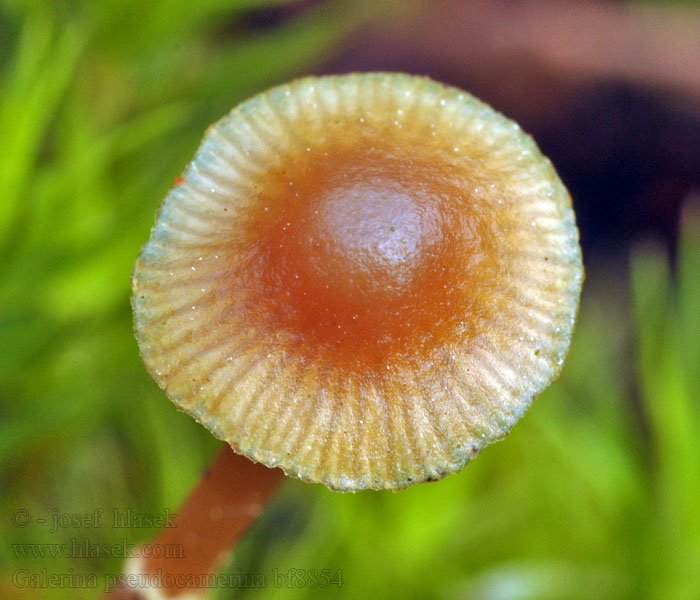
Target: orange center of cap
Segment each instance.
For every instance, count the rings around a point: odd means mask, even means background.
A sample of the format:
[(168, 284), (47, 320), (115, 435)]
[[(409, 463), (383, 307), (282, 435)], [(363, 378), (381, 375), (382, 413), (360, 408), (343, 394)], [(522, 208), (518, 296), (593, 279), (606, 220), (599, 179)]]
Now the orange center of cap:
[(479, 268), (491, 243), (459, 178), (441, 173), (439, 168), (411, 157), (410, 161), (394, 156), (389, 151), (375, 148), (364, 153), (354, 151), (316, 152), (287, 172), (276, 174), (262, 193), (263, 205), (249, 235), (255, 242), (254, 260), (250, 262), (249, 273), (262, 305), (257, 306), (255, 321), (270, 334), (290, 336), (314, 351), (326, 351), (332, 362), (348, 360), (364, 367), (381, 365), (436, 341), (449, 330), (452, 338), (456, 328), (468, 329), (464, 315), (478, 316)]

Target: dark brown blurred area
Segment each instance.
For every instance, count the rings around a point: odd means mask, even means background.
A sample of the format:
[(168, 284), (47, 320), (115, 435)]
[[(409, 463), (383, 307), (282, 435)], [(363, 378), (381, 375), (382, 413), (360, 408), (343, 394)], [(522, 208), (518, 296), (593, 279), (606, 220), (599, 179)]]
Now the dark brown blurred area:
[[(676, 234), (680, 206), (689, 195), (700, 189), (700, 6), (689, 4), (597, 1), (489, 0), (408, 0), (384, 3), (386, 11), (350, 36), (320, 70), (324, 73), (387, 70), (423, 74), (469, 91), (520, 123), (534, 137), (545, 154), (550, 157), (574, 197), (584, 247), (610, 253), (624, 252), (630, 241), (652, 232), (671, 242)], [(256, 17), (258, 27), (324, 3), (306, 1)]]

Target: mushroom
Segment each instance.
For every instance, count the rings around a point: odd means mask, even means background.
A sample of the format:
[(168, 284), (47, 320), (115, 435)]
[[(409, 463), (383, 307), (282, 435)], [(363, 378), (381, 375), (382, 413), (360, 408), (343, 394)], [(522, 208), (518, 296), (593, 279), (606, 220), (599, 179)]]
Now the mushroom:
[[(559, 374), (570, 344), (584, 274), (571, 199), (551, 164), (518, 125), (465, 92), (421, 77), (386, 72), (303, 78), (251, 98), (209, 128), (196, 155), (163, 202), (150, 237), (136, 263), (132, 281), (135, 329), (145, 366), (172, 401), (242, 456), (309, 482), (320, 482), (334, 490), (399, 489), (458, 471), (487, 445), (504, 437), (533, 401)], [(229, 474), (218, 481), (219, 491), (251, 484)], [(264, 498), (279, 478), (258, 475)], [(220, 463), (245, 460), (229, 452)]]

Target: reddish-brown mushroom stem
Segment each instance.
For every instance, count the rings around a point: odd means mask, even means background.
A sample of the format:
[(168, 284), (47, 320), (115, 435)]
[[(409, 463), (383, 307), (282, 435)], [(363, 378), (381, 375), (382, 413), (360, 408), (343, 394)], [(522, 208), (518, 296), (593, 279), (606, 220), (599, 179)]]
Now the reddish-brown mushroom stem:
[(203, 581), (217, 570), (228, 553), (257, 518), (285, 475), (280, 469), (271, 469), (235, 454), (227, 444), (219, 453), (199, 483), (174, 517), (172, 526), (164, 528), (149, 545), (159, 550), (150, 556), (135, 560), (121, 586), (114, 589), (108, 596), (112, 600), (150, 598), (138, 590), (145, 586), (153, 590), (159, 586), (162, 598), (174, 598), (197, 591), (189, 587), (192, 581)]

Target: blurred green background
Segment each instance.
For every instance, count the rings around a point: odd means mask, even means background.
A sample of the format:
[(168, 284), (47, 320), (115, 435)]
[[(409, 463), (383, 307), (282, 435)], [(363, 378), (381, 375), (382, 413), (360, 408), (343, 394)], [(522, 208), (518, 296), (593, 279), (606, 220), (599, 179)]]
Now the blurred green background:
[[(340, 1), (285, 3), (276, 0), (0, 1), (0, 599), (97, 598), (101, 589), (19, 588), (13, 578), (17, 571), (108, 575), (120, 572), (123, 560), (104, 556), (84, 559), (23, 555), (18, 545), (49, 543), (59, 546), (88, 537), (92, 543), (140, 542), (152, 537), (152, 529), (70, 528), (49, 532), (51, 515), (130, 506), (136, 513), (157, 513), (176, 508), (218, 447), (210, 433), (173, 407), (143, 369), (132, 331), (129, 276), (136, 256), (148, 236), (157, 206), (193, 154), (206, 127), (247, 96), (298, 75), (325, 71), (347, 36), (371, 23), (408, 18), (418, 2)], [(690, 195), (670, 244), (645, 234), (613, 255), (587, 248), (587, 279), (573, 348), (561, 379), (541, 396), (506, 441), (491, 447), (459, 474), (400, 492), (343, 494), (290, 479), (225, 568), (230, 572), (266, 575), (266, 588), (218, 590), (214, 598), (303, 598), (321, 596), (506, 600), (585, 598), (700, 598), (700, 205)], [(272, 585), (273, 569), (342, 570), (342, 586), (278, 588)], [(24, 509), (33, 521), (22, 528), (11, 517)]]

